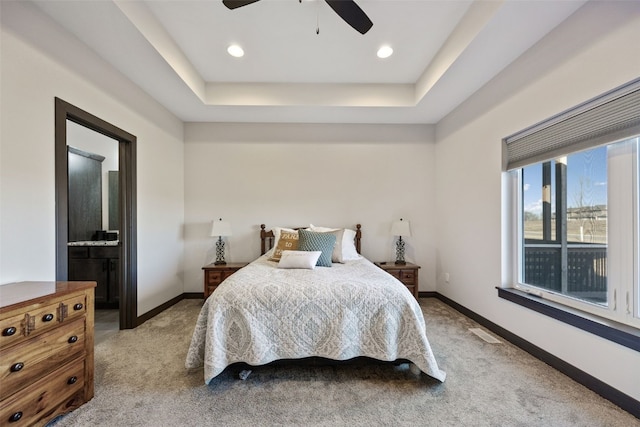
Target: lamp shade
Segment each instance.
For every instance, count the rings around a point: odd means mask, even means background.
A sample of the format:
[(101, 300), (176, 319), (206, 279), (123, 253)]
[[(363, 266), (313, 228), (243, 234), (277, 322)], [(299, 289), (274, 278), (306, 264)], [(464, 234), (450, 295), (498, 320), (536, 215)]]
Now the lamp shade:
[(398, 236), (411, 236), (410, 226), (409, 221), (405, 221), (401, 219), (398, 221), (396, 221), (392, 223), (391, 231), (391, 235)]
[(231, 227), (229, 222), (224, 221), (220, 220), (213, 220), (212, 225), (210, 236), (231, 236), (232, 234)]

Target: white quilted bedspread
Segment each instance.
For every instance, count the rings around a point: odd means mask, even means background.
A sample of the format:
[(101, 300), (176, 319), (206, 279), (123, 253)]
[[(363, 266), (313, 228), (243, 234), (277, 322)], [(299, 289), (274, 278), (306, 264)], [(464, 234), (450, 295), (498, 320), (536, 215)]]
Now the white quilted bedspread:
[(308, 270), (289, 270), (276, 268), (277, 264), (262, 256), (225, 280), (205, 302), (197, 321), (185, 363), (188, 369), (204, 367), (204, 377), (207, 384), (231, 363), (244, 362), (255, 366), (281, 359), (296, 359), (315, 356), (336, 360), (347, 360), (361, 355), (385, 361), (408, 359), (425, 373), (441, 381), (445, 380), (446, 373), (439, 369), (426, 335), (424, 318), (417, 301), (403, 284), (365, 259)]

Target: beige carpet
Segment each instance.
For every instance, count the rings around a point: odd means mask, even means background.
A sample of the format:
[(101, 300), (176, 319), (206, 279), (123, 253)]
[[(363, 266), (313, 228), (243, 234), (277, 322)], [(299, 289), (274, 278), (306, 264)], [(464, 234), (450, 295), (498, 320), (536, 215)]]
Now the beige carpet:
[(447, 380), (442, 384), (424, 375), (414, 376), (406, 364), (394, 365), (363, 361), (347, 365), (326, 366), (313, 362), (257, 367), (245, 382), (236, 378), (241, 367), (228, 368), (208, 386), (204, 385), (202, 371), (187, 373), (183, 366), (192, 331), (202, 300), (185, 300), (134, 330), (120, 331), (96, 346), (96, 384), (94, 400), (54, 423), (56, 427), (73, 426), (380, 426), (640, 426), (638, 419), (502, 339), (500, 344), (487, 343), (468, 330), (479, 325), (438, 300), (430, 298), (420, 302), (425, 314), (429, 338), (440, 367), (447, 372)]

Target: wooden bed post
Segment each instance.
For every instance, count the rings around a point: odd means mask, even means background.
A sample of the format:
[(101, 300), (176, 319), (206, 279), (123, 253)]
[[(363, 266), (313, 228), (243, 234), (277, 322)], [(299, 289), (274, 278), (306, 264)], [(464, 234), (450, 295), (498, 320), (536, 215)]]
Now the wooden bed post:
[(263, 255), (266, 253), (265, 246), (266, 234), (267, 234), (265, 230), (265, 224), (261, 224), (260, 226), (261, 230), (260, 234), (261, 240), (261, 255)]
[(357, 224), (356, 227), (355, 245), (357, 253), (360, 254), (361, 252), (361, 224)]

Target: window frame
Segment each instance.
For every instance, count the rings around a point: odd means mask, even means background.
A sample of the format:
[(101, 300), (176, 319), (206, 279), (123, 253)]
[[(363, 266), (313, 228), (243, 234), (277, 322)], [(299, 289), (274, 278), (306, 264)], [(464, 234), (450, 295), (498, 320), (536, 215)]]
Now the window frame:
[[(506, 261), (503, 273), (503, 285), (496, 288), (498, 293), (498, 297), (538, 313), (544, 315), (635, 351), (640, 352), (640, 328), (612, 320), (597, 313), (591, 313), (553, 300), (529, 286), (516, 286), (520, 282), (518, 266), (523, 256), (522, 247), (519, 243), (522, 237), (520, 224), (522, 213), (521, 204), (520, 181), (519, 177), (520, 169), (503, 173), (503, 224), (506, 235), (504, 241), (504, 256)], [(634, 234), (636, 239), (634, 245), (638, 249), (640, 223), (639, 227)], [(637, 189), (640, 181), (639, 177), (633, 182)], [(638, 284), (638, 269), (635, 270), (635, 279)], [(640, 253), (635, 255), (635, 259), (640, 262)], [(638, 164), (635, 169), (639, 176)], [(637, 200), (636, 207), (640, 204)]]
[[(638, 205), (638, 158), (640, 147), (640, 135), (624, 140), (636, 140), (635, 146), (630, 142), (631, 152), (624, 154), (630, 158), (625, 159), (630, 170), (624, 171), (623, 181), (631, 175), (630, 185), (633, 198), (628, 204), (630, 211), (622, 213), (623, 219), (627, 224), (632, 224), (632, 242), (613, 241), (618, 244), (615, 250), (622, 253), (629, 251), (622, 263), (624, 271), (613, 273), (633, 276), (623, 284), (607, 285), (607, 304), (603, 305), (591, 302), (533, 285), (524, 282), (524, 204), (522, 186), (523, 169), (529, 165), (523, 166), (508, 172), (514, 182), (510, 189), (513, 193), (514, 207), (512, 211), (516, 216), (508, 232), (513, 238), (512, 244), (517, 254), (512, 261), (511, 266), (513, 273), (512, 287), (527, 294), (535, 296), (603, 319), (607, 319), (633, 328), (640, 329), (640, 302), (638, 296), (640, 292), (640, 285), (638, 281), (639, 259), (639, 231), (640, 216)], [(622, 200), (624, 190), (615, 189), (608, 189), (609, 197), (613, 196)], [(622, 173), (616, 168), (611, 167), (609, 154), (607, 157), (607, 168), (619, 178)], [(609, 251), (611, 242), (607, 241), (607, 256), (609, 259)], [(611, 141), (608, 146), (622, 141)], [(608, 219), (608, 230), (612, 226)], [(622, 243), (629, 247), (622, 248)], [(614, 228), (620, 226), (614, 223)], [(620, 290), (620, 295), (615, 294)]]

